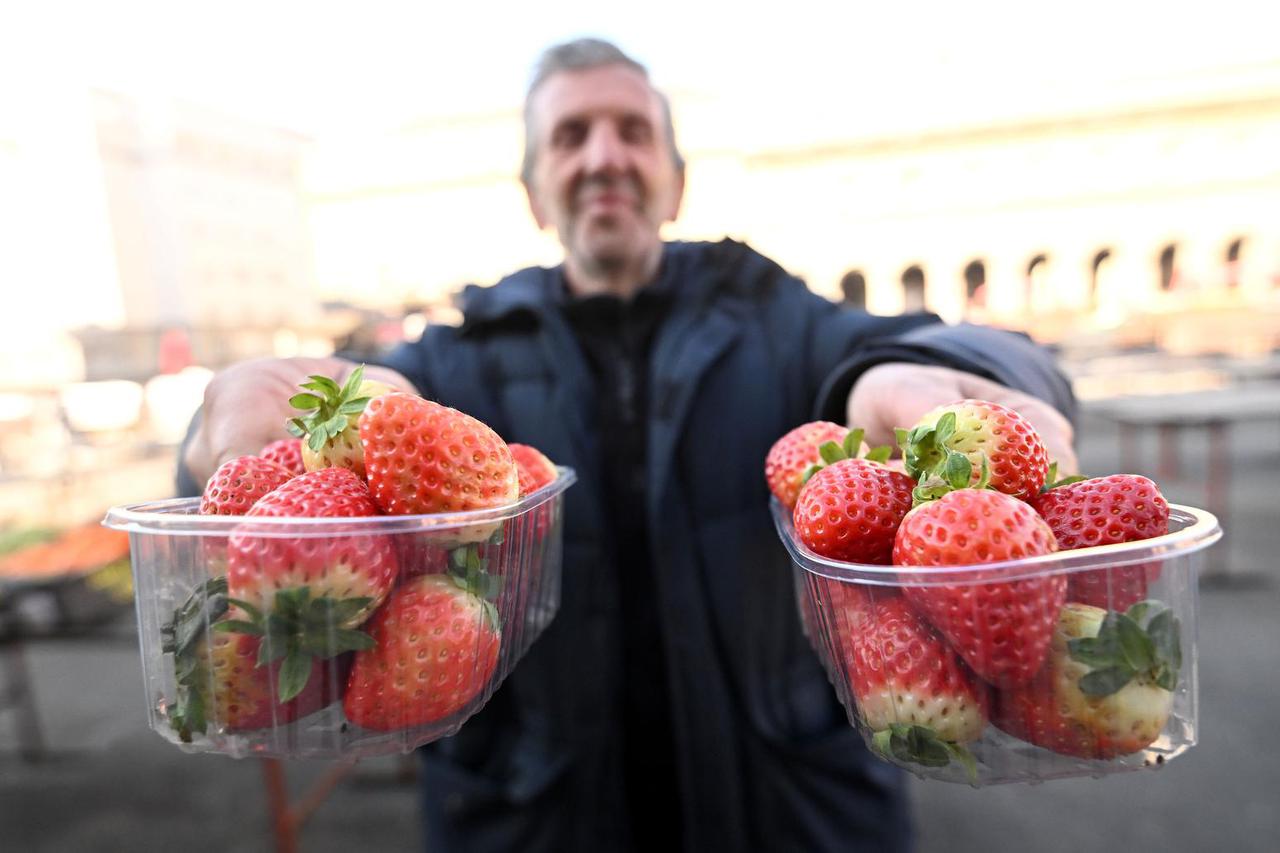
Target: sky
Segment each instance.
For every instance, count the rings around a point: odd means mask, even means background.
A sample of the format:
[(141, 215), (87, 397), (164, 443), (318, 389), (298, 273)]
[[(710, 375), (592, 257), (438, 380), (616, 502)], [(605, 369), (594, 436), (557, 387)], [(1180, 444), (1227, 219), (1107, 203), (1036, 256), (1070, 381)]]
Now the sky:
[(729, 93), (781, 121), (820, 114), (858, 115), (860, 125), (891, 127), (906, 114), (945, 113), (961, 105), (974, 118), (1016, 112), (1031, 100), (1121, 84), (1194, 79), (1213, 68), (1240, 68), (1280, 62), (1280, 42), (1266, 4), (1250, 0), (1219, 0), (1211, 5), (1085, 0), (1065, 4), (1001, 0), (898, 4), (859, 2), (654, 2), (608, 6), (599, 2), (469, 3), (388, 2), (334, 3), (258, 0), (89, 2), (0, 0), (0, 81), (13, 89), (32, 81), (65, 81), (152, 95), (171, 95), (316, 137), (394, 127), (423, 117), (507, 109), (519, 103), (532, 64), (544, 45), (587, 33), (611, 38), (650, 67), (658, 84), (674, 91)]

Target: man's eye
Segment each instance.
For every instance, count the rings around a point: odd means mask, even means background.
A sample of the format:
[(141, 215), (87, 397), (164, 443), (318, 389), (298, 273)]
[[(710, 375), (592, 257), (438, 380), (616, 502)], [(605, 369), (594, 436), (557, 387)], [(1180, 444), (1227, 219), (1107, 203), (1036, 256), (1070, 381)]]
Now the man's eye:
[(623, 121), (620, 131), (621, 137), (626, 141), (633, 144), (646, 144), (652, 141), (653, 135), (652, 128), (648, 121), (638, 118), (632, 118)]
[(558, 125), (552, 135), (552, 145), (559, 148), (570, 148), (579, 146), (585, 138), (587, 129), (585, 123), (573, 121)]

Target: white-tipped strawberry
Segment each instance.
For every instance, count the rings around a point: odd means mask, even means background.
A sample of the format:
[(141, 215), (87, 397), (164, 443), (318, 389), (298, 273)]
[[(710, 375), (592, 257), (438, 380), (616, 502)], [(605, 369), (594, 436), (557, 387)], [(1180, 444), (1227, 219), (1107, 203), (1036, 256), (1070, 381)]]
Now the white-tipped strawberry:
[(1047, 451), (1040, 436), (1022, 415), (996, 403), (980, 400), (963, 400), (935, 409), (923, 416), (913, 429), (897, 431), (907, 474), (921, 482), (923, 487), (943, 482), (953, 489), (989, 484), (992, 489), (1028, 501), (1039, 493), (1046, 480), (1049, 464)]
[[(282, 658), (280, 696), (286, 701), (305, 685), (312, 657), (325, 658), (369, 645), (367, 636), (355, 630), (387, 596), (397, 577), (397, 563), (391, 537), (370, 533), (262, 535), (247, 528), (232, 533), (228, 547), (228, 584), (230, 600), (250, 616), (236, 627), (264, 638), (268, 662)], [(355, 518), (374, 516), (379, 513), (363, 481), (347, 468), (328, 468), (295, 477), (255, 505), (246, 518)]]
[(927, 621), (898, 594), (878, 591), (873, 595), (848, 585), (835, 618), (840, 635), (840, 650), (862, 722), (874, 732), (873, 745), (888, 758), (929, 766), (945, 766), (955, 759), (973, 776), (973, 758), (962, 745), (980, 737), (987, 723), (988, 689), (965, 665)]
[(993, 721), (1003, 731), (1058, 753), (1089, 759), (1107, 759), (1136, 752), (1155, 742), (1168, 719), (1181, 665), (1179, 625), (1171, 610), (1154, 601), (1142, 601), (1122, 612), (1069, 602), (1061, 611), (1047, 662), (1032, 684), (996, 693)]
[(290, 398), (290, 405), (305, 412), (302, 416), (290, 419), (286, 425), (290, 433), (302, 440), (301, 451), (304, 466), (309, 472), (331, 467), (352, 469), (361, 478), (365, 477), (365, 464), (357, 421), (371, 398), (396, 390), (381, 381), (363, 379), (363, 364), (352, 372), (342, 387), (331, 378), (319, 375), (309, 376), (310, 382), (301, 384), (304, 392)]

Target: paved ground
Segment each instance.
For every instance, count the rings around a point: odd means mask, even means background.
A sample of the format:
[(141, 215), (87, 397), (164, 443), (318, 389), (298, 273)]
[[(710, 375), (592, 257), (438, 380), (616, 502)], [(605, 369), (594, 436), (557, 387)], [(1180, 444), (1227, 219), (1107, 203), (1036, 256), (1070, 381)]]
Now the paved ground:
[[(1271, 725), (1280, 706), (1275, 685), (1280, 664), (1280, 570), (1273, 555), (1280, 553), (1280, 424), (1259, 424), (1240, 431), (1234, 446), (1231, 528), (1224, 543), (1236, 581), (1203, 585), (1200, 633), (1201, 745), (1157, 772), (976, 790), (942, 783), (914, 784), (922, 853), (1004, 850), (1071, 851), (1162, 851), (1176, 853), (1220, 849), (1242, 852), (1271, 850), (1280, 831), (1280, 746)], [(191, 853), (271, 850), (258, 763), (183, 754), (145, 729), (135, 641), (127, 619), (105, 638), (30, 643), (26, 654), (47, 736), (60, 748), (54, 756), (32, 764), (19, 759), (12, 714), (0, 713), (0, 850), (17, 853), (178, 850)], [(375, 849), (388, 853), (420, 850), (414, 787), (396, 759), (361, 763), (303, 829), (301, 849), (307, 853)], [(1087, 471), (1151, 470), (1154, 442), (1144, 442), (1144, 459), (1120, 461), (1113, 429), (1087, 419), (1082, 425), (1082, 459)], [(1180, 479), (1163, 484), (1174, 501), (1203, 504), (1204, 438), (1189, 434), (1182, 443), (1187, 464)], [(289, 782), (297, 792), (325, 771), (325, 763), (288, 763)]]

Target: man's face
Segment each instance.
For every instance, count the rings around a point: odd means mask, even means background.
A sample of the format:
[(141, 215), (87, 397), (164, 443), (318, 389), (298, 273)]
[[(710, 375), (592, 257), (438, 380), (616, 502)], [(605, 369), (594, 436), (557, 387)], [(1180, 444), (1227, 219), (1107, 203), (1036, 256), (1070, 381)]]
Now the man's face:
[(555, 227), (568, 255), (585, 269), (605, 272), (624, 268), (650, 255), (659, 243), (658, 227), (676, 217), (683, 190), (683, 177), (677, 170), (664, 131), (663, 109), (659, 97), (640, 73), (621, 64), (558, 73), (546, 79), (534, 93), (529, 107), (536, 154), (527, 190), (533, 214), (540, 227)]

